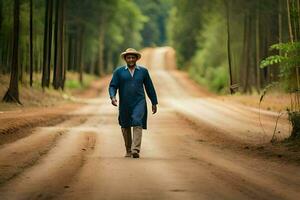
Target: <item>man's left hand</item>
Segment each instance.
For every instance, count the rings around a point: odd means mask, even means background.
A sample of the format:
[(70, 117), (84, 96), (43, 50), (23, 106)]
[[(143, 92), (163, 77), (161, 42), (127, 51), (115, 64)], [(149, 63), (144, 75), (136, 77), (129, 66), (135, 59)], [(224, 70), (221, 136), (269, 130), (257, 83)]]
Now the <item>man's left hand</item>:
[(157, 111), (157, 105), (152, 105), (152, 112), (154, 115)]

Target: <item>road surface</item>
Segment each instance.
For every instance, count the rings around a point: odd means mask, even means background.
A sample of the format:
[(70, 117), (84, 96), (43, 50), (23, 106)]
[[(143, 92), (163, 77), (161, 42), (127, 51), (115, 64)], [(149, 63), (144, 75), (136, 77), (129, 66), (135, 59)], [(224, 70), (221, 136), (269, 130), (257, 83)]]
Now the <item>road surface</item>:
[[(258, 120), (258, 112), (254, 109), (217, 100), (212, 94), (198, 87), (186, 77), (174, 69), (174, 55), (171, 49), (166, 48), (144, 49), (141, 62), (148, 67), (157, 91), (159, 104), (158, 113), (154, 115), (149, 114), (148, 130), (144, 132), (140, 159), (124, 158), (125, 150), (120, 129), (117, 122), (117, 108), (111, 106), (106, 89), (101, 93), (100, 97), (85, 99), (86, 105), (69, 113), (73, 117), (54, 126), (37, 127), (28, 136), (0, 146), (0, 200), (50, 199), (73, 200), (80, 199), (97, 200), (101, 199), (114, 200), (124, 199), (133, 200), (155, 199), (159, 200), (170, 199), (230, 199), (273, 199), (300, 199), (300, 166), (277, 159), (270, 159), (248, 151), (248, 145), (264, 144), (272, 138), (276, 115), (271, 112), (263, 111), (261, 119), (265, 131), (263, 131)], [(286, 119), (280, 119), (277, 130), (276, 137), (285, 137), (289, 129)]]

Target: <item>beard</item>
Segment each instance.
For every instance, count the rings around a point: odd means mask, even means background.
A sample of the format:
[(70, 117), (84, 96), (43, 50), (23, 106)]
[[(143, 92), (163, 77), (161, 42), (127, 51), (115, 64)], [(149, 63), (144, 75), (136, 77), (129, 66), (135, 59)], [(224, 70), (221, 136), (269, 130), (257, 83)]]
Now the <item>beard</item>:
[(136, 63), (127, 63), (128, 67), (131, 67), (135, 66)]

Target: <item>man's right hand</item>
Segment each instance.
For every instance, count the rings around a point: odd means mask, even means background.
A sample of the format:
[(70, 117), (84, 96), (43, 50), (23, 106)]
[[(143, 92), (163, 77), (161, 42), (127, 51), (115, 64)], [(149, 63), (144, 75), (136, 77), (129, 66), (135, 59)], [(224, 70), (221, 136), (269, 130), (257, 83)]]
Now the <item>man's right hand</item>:
[(117, 106), (118, 106), (117, 103), (117, 99), (116, 98), (112, 98), (111, 101), (112, 105)]

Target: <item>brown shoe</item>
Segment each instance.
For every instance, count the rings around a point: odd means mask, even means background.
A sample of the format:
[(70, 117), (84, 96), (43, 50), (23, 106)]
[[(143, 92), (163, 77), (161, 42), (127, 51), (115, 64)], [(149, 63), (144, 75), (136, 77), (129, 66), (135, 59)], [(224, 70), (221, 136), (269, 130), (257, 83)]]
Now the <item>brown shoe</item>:
[(135, 152), (133, 154), (132, 152), (132, 157), (135, 158), (139, 158), (139, 156), (140, 158), (139, 153)]
[(132, 153), (131, 155), (131, 152), (127, 152), (124, 157), (131, 157)]

